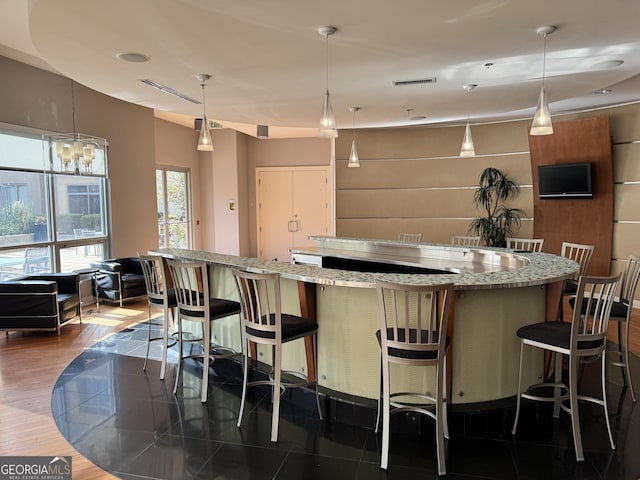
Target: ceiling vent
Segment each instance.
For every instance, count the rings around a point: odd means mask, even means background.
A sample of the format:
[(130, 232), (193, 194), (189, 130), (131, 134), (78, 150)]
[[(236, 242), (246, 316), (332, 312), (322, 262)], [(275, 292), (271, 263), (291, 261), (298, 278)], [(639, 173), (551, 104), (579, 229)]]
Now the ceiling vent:
[(192, 98), (170, 87), (161, 84), (152, 80), (148, 79), (139, 79), (139, 81), (162, 91), (166, 93), (170, 94), (187, 101), (196, 104), (201, 104), (201, 101)]
[[(207, 119), (209, 129), (220, 129), (224, 128), (223, 125), (217, 122), (210, 119)], [(201, 129), (202, 119), (203, 118), (195, 118), (194, 121), (194, 129), (198, 131)]]
[(432, 84), (436, 83), (436, 77), (432, 77), (430, 78), (418, 79), (414, 80), (392, 81), (393, 85), (396, 86), (405, 86), (425, 84)]

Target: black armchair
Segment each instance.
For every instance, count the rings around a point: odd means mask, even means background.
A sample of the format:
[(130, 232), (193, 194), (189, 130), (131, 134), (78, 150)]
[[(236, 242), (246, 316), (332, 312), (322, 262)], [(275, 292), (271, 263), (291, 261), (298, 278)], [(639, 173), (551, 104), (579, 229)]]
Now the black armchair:
[(0, 330), (9, 331), (33, 331), (37, 330), (56, 331), (60, 335), (60, 327), (72, 320), (80, 314), (79, 275), (72, 273), (48, 273), (21, 277), (10, 281), (0, 282), (0, 301), (2, 305), (0, 312)]
[(91, 265), (99, 270), (96, 274), (96, 285), (98, 298), (113, 302), (118, 302), (121, 307), (124, 300), (146, 295), (146, 288), (143, 271), (138, 257), (127, 257), (121, 258), (110, 259), (100, 262)]

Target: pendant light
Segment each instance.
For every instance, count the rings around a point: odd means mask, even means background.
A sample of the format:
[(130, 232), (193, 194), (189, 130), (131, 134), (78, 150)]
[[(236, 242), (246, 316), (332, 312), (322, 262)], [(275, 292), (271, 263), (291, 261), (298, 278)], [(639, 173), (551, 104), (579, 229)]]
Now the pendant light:
[[(468, 108), (466, 128), (465, 129), (462, 145), (461, 144), (460, 156), (475, 156), (475, 150), (470, 128), (469, 113), (469, 108)], [(478, 85), (475, 84), (467, 84), (462, 87), (469, 93)]]
[(318, 130), (318, 137), (325, 138), (336, 138), (338, 135), (336, 128), (335, 118), (333, 112), (329, 90), (329, 51), (328, 38), (336, 32), (338, 28), (331, 26), (324, 26), (318, 30), (321, 35), (325, 36), (326, 40), (326, 91), (324, 99), (322, 114), (320, 121), (320, 126)]
[(356, 112), (360, 110), (360, 107), (350, 107), (349, 109), (353, 114), (353, 125), (352, 134), (353, 132), (351, 149), (348, 163), (347, 167), (360, 167), (359, 159), (356, 145), (355, 134), (355, 118)]
[(536, 33), (544, 38), (543, 57), (543, 62), (542, 83), (537, 106), (530, 131), (530, 135), (548, 135), (553, 134), (553, 128), (550, 113), (548, 107), (544, 83), (546, 70), (546, 40), (547, 36), (557, 30), (555, 26), (548, 25), (539, 27), (536, 31)]
[(203, 103), (203, 119), (201, 125), (200, 133), (198, 143), (197, 150), (202, 151), (212, 151), (214, 150), (211, 136), (209, 130), (208, 125), (208, 121), (206, 115), (205, 90), (206, 82), (212, 77), (207, 74), (198, 74), (197, 77), (201, 82)]

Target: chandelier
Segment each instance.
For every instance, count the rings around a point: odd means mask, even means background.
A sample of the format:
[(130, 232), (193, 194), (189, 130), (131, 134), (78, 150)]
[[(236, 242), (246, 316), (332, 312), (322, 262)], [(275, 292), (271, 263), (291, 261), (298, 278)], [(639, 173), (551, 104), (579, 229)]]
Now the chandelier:
[(52, 169), (63, 172), (77, 174), (92, 174), (96, 157), (96, 149), (103, 149), (104, 140), (80, 134), (75, 133), (73, 134), (56, 136), (51, 138), (52, 146), (52, 151), (55, 162), (52, 158)]
[(76, 112), (74, 83), (71, 81), (71, 95), (72, 121), (73, 133), (65, 134), (46, 135), (50, 145), (51, 150), (50, 161), (52, 170), (64, 173), (69, 173), (77, 175), (98, 173), (103, 174), (106, 168), (105, 161), (105, 152), (107, 144), (105, 139), (95, 137), (78, 133), (76, 129)]

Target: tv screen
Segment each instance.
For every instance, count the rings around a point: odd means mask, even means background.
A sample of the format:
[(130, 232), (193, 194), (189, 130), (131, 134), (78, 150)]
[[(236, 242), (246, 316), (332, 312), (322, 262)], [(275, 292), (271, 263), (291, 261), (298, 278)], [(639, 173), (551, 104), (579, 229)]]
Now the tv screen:
[(580, 163), (545, 165), (538, 166), (538, 175), (539, 197), (542, 199), (567, 199), (592, 198), (593, 194), (592, 190), (591, 167), (591, 163), (587, 162)]

